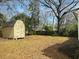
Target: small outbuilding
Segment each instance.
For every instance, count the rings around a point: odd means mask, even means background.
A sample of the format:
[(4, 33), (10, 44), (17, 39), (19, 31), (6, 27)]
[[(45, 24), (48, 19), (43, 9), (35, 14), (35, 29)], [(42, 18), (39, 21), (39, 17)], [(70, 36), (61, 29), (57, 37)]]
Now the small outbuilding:
[(8, 22), (3, 26), (2, 31), (2, 36), (5, 38), (11, 38), (15, 39), (20, 38), (24, 38), (25, 36), (25, 25), (23, 21), (21, 20), (15, 20), (17, 21), (12, 21)]

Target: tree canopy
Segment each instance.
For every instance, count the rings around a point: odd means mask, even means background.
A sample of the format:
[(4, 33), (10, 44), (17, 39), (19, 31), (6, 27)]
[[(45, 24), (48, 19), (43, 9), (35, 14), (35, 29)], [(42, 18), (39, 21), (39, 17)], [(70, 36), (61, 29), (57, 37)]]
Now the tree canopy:
[(72, 12), (78, 10), (79, 10), (79, 6), (78, 8), (75, 7), (79, 4), (79, 0), (69, 0), (71, 1), (65, 0), (42, 0), (44, 1), (40, 0), (41, 3), (46, 7), (51, 9), (52, 10), (52, 14), (53, 12), (58, 21), (58, 28), (57, 26), (58, 30), (59, 33), (60, 29), (60, 26), (62, 19), (67, 13)]

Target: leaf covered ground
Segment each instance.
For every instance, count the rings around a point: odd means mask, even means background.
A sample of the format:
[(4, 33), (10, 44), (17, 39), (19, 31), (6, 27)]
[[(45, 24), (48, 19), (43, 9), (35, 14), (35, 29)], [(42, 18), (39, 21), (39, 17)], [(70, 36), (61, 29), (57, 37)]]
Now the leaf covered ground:
[[(59, 47), (64, 45), (64, 43), (69, 44), (70, 44), (69, 40), (72, 40), (68, 37), (64, 37), (54, 36), (44, 36), (36, 35), (32, 35), (30, 36), (26, 36), (26, 38), (24, 39), (12, 40), (4, 39), (0, 38), (0, 59), (70, 59), (70, 57), (69, 57), (65, 54), (59, 51), (58, 47), (59, 49)], [(71, 43), (72, 45), (72, 42)]]

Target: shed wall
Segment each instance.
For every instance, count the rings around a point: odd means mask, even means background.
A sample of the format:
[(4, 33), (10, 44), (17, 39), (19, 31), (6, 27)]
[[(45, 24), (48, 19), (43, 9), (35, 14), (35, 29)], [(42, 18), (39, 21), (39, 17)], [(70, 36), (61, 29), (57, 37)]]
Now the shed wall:
[(2, 33), (4, 38), (13, 38), (14, 34), (13, 28), (11, 27), (7, 27), (2, 29)]

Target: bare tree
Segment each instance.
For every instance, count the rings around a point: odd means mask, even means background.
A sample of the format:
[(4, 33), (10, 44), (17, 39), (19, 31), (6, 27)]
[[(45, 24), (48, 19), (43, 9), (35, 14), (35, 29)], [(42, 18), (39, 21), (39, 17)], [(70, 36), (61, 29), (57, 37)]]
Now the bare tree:
[(31, 21), (32, 19), (32, 25), (34, 29), (36, 29), (38, 24), (39, 24), (39, 0), (30, 0), (30, 7), (29, 7), (31, 10), (31, 15), (32, 13), (31, 19), (32, 17)]
[[(41, 3), (46, 7), (50, 8), (54, 14), (55, 16), (58, 20), (57, 23), (58, 21), (57, 28), (58, 34), (60, 31), (60, 26), (62, 18), (68, 13), (71, 12), (78, 10), (79, 10), (79, 8), (74, 8), (78, 5), (79, 1), (79, 0), (72, 0), (69, 2), (68, 1), (69, 0), (40, 0)], [(67, 2), (69, 3), (65, 3)]]

